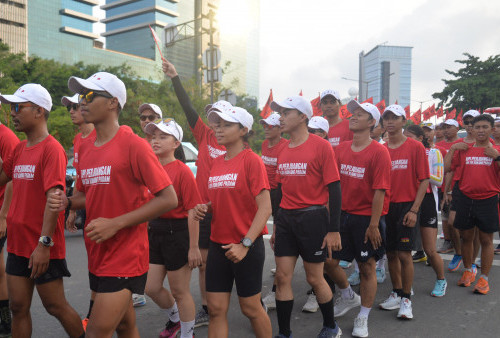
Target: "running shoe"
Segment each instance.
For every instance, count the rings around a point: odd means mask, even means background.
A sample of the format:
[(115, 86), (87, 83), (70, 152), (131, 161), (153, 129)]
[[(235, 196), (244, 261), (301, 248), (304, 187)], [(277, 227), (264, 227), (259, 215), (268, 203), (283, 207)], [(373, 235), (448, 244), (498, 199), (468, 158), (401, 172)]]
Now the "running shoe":
[(444, 239), (444, 234), (445, 233), (441, 232), (438, 237), (438, 238), (443, 239)]
[(500, 245), (499, 243), (495, 249), (494, 250), (495, 255), (496, 254), (500, 254)]
[(439, 278), (438, 280), (436, 280), (435, 286), (432, 292), (431, 291), (431, 296), (438, 297), (442, 297), (445, 295), (447, 286), (447, 281), (444, 279), (440, 280)]
[(270, 270), (272, 275), (275, 275), (276, 273), (276, 268), (273, 268)]
[(477, 271), (478, 267), (476, 264), (472, 264), (472, 271), (475, 277), (477, 275)]
[(86, 329), (88, 324), (89, 318), (84, 318), (82, 321), (82, 325), (85, 332), (86, 332)]
[(269, 311), (276, 308), (276, 305), (275, 292), (270, 291), (262, 300), (262, 301)]
[(413, 319), (412, 308), (412, 304), (411, 300), (408, 299), (403, 297), (401, 299), (399, 311), (397, 315), (397, 318), (406, 319)]
[(475, 280), (475, 274), (472, 272), (466, 270), (460, 279), (457, 284), (458, 286), (469, 287)]
[(450, 262), (448, 266), (448, 270), (451, 272), (456, 271), (460, 266), (462, 262), (462, 256), (460, 255), (455, 254)]
[(311, 292), (308, 297), (307, 301), (302, 308), (302, 312), (314, 313), (318, 311), (319, 307), (315, 294), (312, 292)]
[(353, 271), (349, 277), (348, 276), (348, 281), (351, 286), (355, 286), (360, 284), (360, 275), (359, 271)]
[(477, 260), (476, 258), (475, 265), (478, 267), (476, 268), (481, 268), (481, 260), (479, 257)]
[(386, 273), (385, 268), (376, 268), (376, 272), (377, 282), (379, 284), (385, 283), (384, 282), (386, 278)]
[(334, 307), (334, 316), (336, 317), (340, 317), (342, 316), (350, 310), (356, 307), (361, 305), (361, 300), (360, 296), (353, 292), (353, 294), (352, 298), (348, 299), (343, 299), (345, 298), (339, 297), (336, 301)]
[(169, 320), (166, 324), (165, 329), (159, 333), (159, 338), (175, 338), (177, 334), (180, 330), (181, 328), (180, 321), (176, 322), (175, 323)]
[(342, 332), (339, 326), (337, 324), (335, 329), (332, 329), (327, 327), (323, 327), (317, 337), (320, 338), (337, 338), (341, 336), (342, 334)]
[(489, 291), (490, 290), (488, 281), (486, 280), (482, 277), (480, 277), (474, 288), (474, 293), (476, 293), (486, 295)]
[(345, 269), (349, 268), (352, 264), (352, 263), (347, 261), (341, 260), (340, 259), (339, 266), (342, 267), (344, 269)]
[(439, 247), (438, 253), (448, 253), (453, 251), (454, 249), (452, 244), (451, 241), (445, 239), (442, 245), (440, 249)]
[(399, 309), (400, 307), (401, 301), (401, 297), (398, 296), (396, 292), (392, 291), (387, 299), (383, 302), (379, 304), (379, 307), (384, 310), (392, 310)]
[(368, 318), (366, 317), (360, 317), (359, 315), (355, 318), (354, 323), (354, 327), (352, 332), (352, 336), (355, 337), (368, 337)]
[(133, 306), (136, 307), (140, 307), (145, 305), (146, 303), (146, 299), (145, 295), (136, 294), (132, 294)]
[(427, 257), (423, 251), (418, 251), (412, 256), (414, 264), (415, 263), (421, 262), (425, 262), (427, 261)]
[(204, 308), (201, 308), (198, 312), (195, 317), (195, 327), (205, 326), (209, 324), (209, 316), (208, 312), (205, 311)]

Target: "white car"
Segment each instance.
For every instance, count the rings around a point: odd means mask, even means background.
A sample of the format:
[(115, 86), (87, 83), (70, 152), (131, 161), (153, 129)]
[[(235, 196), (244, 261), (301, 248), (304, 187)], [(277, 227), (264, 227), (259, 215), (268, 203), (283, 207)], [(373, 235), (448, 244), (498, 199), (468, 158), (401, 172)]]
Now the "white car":
[(182, 142), (182, 144), (186, 159), (186, 165), (190, 168), (196, 178), (197, 171), (196, 160), (197, 162), (198, 151), (194, 145), (192, 143), (188, 142)]

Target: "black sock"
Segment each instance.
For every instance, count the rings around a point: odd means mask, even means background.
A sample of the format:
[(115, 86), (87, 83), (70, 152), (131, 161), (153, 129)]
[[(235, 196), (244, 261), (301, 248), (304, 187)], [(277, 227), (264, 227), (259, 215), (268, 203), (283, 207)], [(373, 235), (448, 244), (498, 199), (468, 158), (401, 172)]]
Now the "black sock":
[(331, 278), (330, 278), (328, 274), (327, 275), (325, 272), (324, 277), (326, 281), (330, 287), (331, 290), (334, 295), (335, 293), (335, 284)]
[(8, 308), (9, 306), (9, 300), (7, 299), (5, 300), (0, 300), (0, 308)]
[[(276, 300), (276, 310), (278, 321), (279, 333), (288, 337), (291, 335), (290, 322), (293, 307), (294, 299), (288, 301), (284, 301)], [(333, 312), (333, 306), (332, 309)]]
[(411, 293), (405, 294), (407, 293), (401, 292), (401, 297), (404, 298), (402, 297), (409, 299), (410, 301), (411, 297)]
[(400, 297), (402, 296), (402, 289), (393, 289), (393, 292), (395, 292), (399, 298)]
[(85, 338), (85, 333), (84, 333), (78, 338)]
[(276, 292), (276, 284), (274, 284), (273, 283), (272, 292)]
[(334, 318), (334, 311), (333, 296), (332, 299), (329, 301), (325, 303), (318, 303), (320, 309), (322, 313), (323, 319), (323, 326), (328, 328), (335, 329), (336, 325)]
[(207, 313), (208, 313), (208, 309), (207, 305), (202, 305), (203, 310)]
[(90, 318), (92, 308), (94, 304), (94, 301), (92, 300), (90, 300), (89, 308), (88, 313), (86, 317), (86, 318)]

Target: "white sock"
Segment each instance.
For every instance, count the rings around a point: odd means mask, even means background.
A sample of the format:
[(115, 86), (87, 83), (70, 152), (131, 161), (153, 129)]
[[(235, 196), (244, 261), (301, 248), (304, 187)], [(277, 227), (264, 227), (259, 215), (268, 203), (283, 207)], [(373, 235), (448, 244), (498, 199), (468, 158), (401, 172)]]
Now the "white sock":
[(354, 293), (350, 285), (348, 287), (344, 289), (340, 289), (341, 293), (341, 297), (344, 299), (352, 299), (354, 295)]
[(481, 273), (480, 278), (482, 277), (484, 280), (488, 281), (488, 276), (487, 276), (483, 274), (482, 275)]
[(371, 310), (371, 308), (368, 308), (361, 305), (359, 315), (358, 313), (358, 317), (363, 317), (368, 318), (369, 314)]
[(376, 268), (381, 269), (385, 269), (385, 262), (387, 258), (387, 256), (385, 255), (378, 261), (377, 262)]
[(357, 273), (361, 272), (359, 270), (359, 268), (358, 264), (356, 260), (353, 261), (354, 269)]
[(179, 314), (176, 302), (175, 302), (173, 306), (164, 310), (166, 313), (170, 321), (175, 322), (179, 322), (180, 318), (179, 319)]
[(194, 333), (194, 330), (195, 320), (191, 320), (193, 321), (185, 322), (181, 321), (181, 333), (180, 337), (183, 338), (192, 338)]

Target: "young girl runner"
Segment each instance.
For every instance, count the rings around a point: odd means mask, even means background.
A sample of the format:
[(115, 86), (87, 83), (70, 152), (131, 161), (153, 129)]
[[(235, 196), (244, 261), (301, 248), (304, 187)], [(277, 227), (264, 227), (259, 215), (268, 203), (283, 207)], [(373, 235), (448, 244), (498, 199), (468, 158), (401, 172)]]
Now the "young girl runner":
[(208, 337), (228, 337), (228, 325), (227, 316), (233, 283), (235, 281), (241, 310), (250, 320), (256, 337), (270, 337), (272, 333), (270, 320), (261, 304), (262, 277), (265, 252), (262, 235), (267, 233), (266, 222), (271, 214), (270, 189), (264, 164), (258, 156), (244, 145), (253, 123), (253, 118), (245, 109), (234, 107), (226, 110), (211, 112), (208, 116), (209, 123), (216, 123), (215, 133), (218, 143), (226, 147), (227, 153), (215, 159), (208, 180), (208, 192), (210, 203), (197, 206), (198, 217), (203, 218), (208, 209), (212, 209), (213, 217), (206, 271), (206, 282), (207, 298), (210, 317)]
[[(164, 330), (160, 333), (159, 338), (175, 337), (180, 329), (182, 338), (193, 337), (195, 318), (195, 305), (189, 289), (191, 274), (191, 270), (202, 264), (202, 259), (198, 245), (199, 223), (194, 217), (194, 209), (201, 201), (194, 176), (188, 166), (183, 163), (185, 159), (181, 144), (183, 132), (180, 126), (172, 119), (168, 118), (149, 123), (145, 128), (150, 143), (161, 164), (172, 180), (179, 202), (177, 207), (149, 223), (149, 246), (150, 258), (149, 271), (145, 291), (159, 307), (165, 310), (169, 319)], [(168, 277), (171, 293), (162, 286), (166, 275)]]

